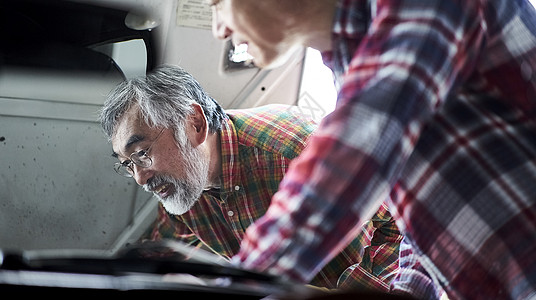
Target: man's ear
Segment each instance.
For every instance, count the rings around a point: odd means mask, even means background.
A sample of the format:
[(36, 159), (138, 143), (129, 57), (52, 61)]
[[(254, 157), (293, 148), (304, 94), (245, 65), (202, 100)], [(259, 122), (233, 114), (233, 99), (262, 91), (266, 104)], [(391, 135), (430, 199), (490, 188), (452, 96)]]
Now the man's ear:
[(195, 147), (201, 144), (206, 141), (209, 132), (208, 127), (208, 123), (206, 117), (202, 108), (199, 104), (195, 103), (191, 105), (194, 111), (194, 112), (187, 117), (186, 126), (186, 130), (188, 137), (191, 142), (193, 147)]

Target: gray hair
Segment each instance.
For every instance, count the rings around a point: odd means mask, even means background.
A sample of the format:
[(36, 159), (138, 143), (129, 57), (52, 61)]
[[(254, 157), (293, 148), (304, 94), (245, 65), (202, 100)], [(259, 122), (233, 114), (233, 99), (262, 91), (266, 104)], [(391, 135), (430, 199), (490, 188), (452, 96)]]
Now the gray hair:
[(117, 123), (125, 112), (134, 105), (138, 105), (142, 116), (149, 126), (173, 128), (178, 142), (185, 141), (184, 122), (187, 116), (194, 112), (192, 104), (197, 103), (202, 107), (208, 122), (209, 131), (213, 133), (220, 130), (222, 122), (226, 117), (222, 107), (206, 93), (194, 77), (178, 66), (165, 65), (156, 68), (146, 76), (127, 80), (121, 83), (110, 92), (107, 97), (99, 117), (103, 129), (109, 140), (113, 136)]

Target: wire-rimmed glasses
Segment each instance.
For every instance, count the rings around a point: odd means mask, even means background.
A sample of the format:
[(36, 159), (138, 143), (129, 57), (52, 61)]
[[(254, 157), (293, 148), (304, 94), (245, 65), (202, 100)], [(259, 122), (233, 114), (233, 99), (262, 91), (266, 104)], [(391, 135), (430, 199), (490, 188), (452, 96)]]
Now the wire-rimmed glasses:
[(163, 128), (158, 135), (148, 148), (144, 149), (134, 152), (129, 156), (129, 160), (126, 160), (122, 162), (118, 162), (114, 164), (114, 170), (120, 175), (126, 177), (133, 177), (134, 173), (134, 164), (140, 167), (147, 168), (151, 166), (153, 162), (151, 158), (148, 155), (149, 151), (161, 135), (164, 130)]

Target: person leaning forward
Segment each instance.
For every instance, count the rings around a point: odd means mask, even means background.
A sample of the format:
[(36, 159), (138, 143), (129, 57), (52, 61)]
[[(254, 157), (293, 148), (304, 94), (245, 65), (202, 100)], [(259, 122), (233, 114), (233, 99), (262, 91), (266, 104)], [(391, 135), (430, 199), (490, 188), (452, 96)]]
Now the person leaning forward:
[[(388, 197), (389, 208), (403, 233), (406, 246), (400, 259), (402, 265), (424, 270), (435, 284), (441, 285), (452, 299), (533, 299), (536, 294), (536, 11), (527, 0), (446, 1), (442, 0), (386, 1), (382, 0), (211, 0), (215, 38), (232, 40), (234, 44), (245, 44), (258, 67), (272, 67), (282, 63), (290, 50), (300, 47), (311, 47), (321, 51), (324, 62), (333, 70), (338, 88), (337, 107), (322, 122), (299, 157), (294, 160), (264, 216), (250, 227), (233, 262), (245, 268), (271, 272), (306, 282), (354, 238), (354, 234)], [(420, 280), (404, 277), (409, 293), (427, 290)], [(307, 238), (314, 231), (315, 239)], [(334, 232), (345, 235), (333, 237)]]

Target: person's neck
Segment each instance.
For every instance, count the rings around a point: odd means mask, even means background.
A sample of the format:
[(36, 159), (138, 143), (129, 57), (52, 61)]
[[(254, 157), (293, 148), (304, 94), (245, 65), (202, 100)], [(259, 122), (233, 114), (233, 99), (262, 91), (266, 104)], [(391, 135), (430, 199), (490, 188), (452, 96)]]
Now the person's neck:
[(306, 25), (304, 46), (313, 48), (321, 52), (328, 51), (332, 49), (332, 29), (337, 6), (338, 0), (326, 0), (322, 1), (318, 1), (318, 6), (312, 8), (312, 12), (316, 17), (308, 17)]
[(207, 137), (208, 148), (210, 152), (209, 155), (209, 164), (208, 183), (206, 189), (215, 188), (219, 188), (222, 184), (221, 180), (222, 176), (221, 148), (221, 139), (219, 133), (209, 133)]

